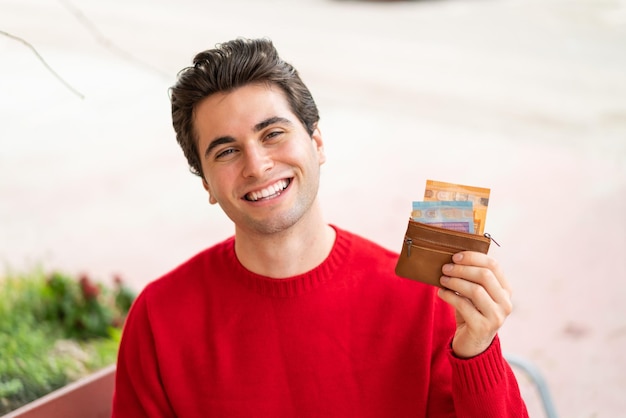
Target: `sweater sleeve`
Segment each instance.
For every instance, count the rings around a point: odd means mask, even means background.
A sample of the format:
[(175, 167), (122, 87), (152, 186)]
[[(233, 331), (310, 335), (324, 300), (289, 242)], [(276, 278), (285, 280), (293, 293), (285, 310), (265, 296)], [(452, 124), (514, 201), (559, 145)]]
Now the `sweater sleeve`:
[(456, 325), (453, 309), (439, 298), (435, 297), (432, 336), (431, 368), (428, 400), (427, 417), (440, 418), (527, 418), (528, 414), (520, 393), (516, 378), (502, 354), (498, 335), (487, 350), (479, 355), (469, 359), (462, 359), (455, 356), (452, 350), (451, 337), (455, 331)]
[(139, 417), (162, 418), (175, 416), (163, 387), (160, 375), (154, 338), (151, 328), (145, 290), (135, 301), (125, 322), (123, 334), (118, 355), (112, 413), (112, 418)]
[(460, 359), (453, 354), (450, 343), (448, 347), (448, 357), (452, 367), (452, 394), (456, 418), (523, 418), (529, 416), (524, 402), (521, 397), (519, 386), (511, 368), (503, 357), (498, 336), (496, 336), (490, 347), (484, 352), (477, 356), (470, 359)]

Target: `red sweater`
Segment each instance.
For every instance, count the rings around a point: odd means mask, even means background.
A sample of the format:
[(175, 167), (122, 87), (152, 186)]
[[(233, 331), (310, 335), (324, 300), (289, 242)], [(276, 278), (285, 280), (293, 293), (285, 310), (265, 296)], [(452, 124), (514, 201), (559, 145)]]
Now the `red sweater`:
[(435, 417), (512, 418), (528, 417), (514, 375), (502, 356), (497, 338), (488, 350), (475, 358), (464, 360), (455, 358), (449, 346), (456, 324), (451, 308), (437, 297), (434, 287), (398, 277), (393, 273), (397, 255), (353, 234), (336, 228), (337, 236), (333, 251), (324, 262), (312, 271), (288, 279), (273, 279), (257, 275), (245, 269), (235, 256), (234, 237), (207, 249), (145, 288), (135, 302), (126, 323), (119, 355), (112, 417), (273, 417), (314, 417), (369, 418)]

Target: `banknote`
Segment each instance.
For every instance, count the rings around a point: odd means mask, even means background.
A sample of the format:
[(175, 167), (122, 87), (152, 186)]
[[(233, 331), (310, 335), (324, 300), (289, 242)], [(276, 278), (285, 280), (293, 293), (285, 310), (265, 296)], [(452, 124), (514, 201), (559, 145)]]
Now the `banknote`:
[(448, 229), (470, 233), (474, 233), (473, 203), (470, 201), (423, 201), (425, 202), (414, 201), (412, 204), (412, 210), (411, 217), (413, 221), (424, 223)]
[(462, 185), (432, 180), (427, 180), (424, 196), (424, 201), (464, 201), (471, 202), (473, 206), (474, 233), (483, 235), (489, 201), (490, 189), (486, 188)]

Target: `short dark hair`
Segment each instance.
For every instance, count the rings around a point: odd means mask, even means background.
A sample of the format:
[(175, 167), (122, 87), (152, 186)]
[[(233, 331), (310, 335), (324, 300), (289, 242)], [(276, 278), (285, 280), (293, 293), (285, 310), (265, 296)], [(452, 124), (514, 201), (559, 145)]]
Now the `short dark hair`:
[(291, 109), (311, 136), (319, 120), (318, 109), (310, 92), (300, 78), (296, 69), (291, 65), (280, 58), (271, 40), (267, 39), (251, 39), (239, 38), (215, 46), (215, 48), (198, 53), (193, 60), (193, 66), (183, 69), (178, 75), (177, 81), (170, 89), (170, 97), (172, 108), (172, 121), (177, 141), (181, 147), (188, 162), (191, 172), (203, 178), (201, 162), (197, 147), (198, 137), (193, 125), (195, 107), (205, 98), (215, 93), (228, 92), (242, 86), (254, 83), (265, 83), (279, 87), (285, 94)]

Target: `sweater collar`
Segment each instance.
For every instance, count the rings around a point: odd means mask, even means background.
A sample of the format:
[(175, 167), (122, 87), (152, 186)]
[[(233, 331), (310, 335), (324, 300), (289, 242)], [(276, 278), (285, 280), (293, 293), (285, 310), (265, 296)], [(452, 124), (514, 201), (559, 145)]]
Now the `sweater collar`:
[(311, 292), (325, 283), (344, 280), (337, 272), (338, 268), (346, 261), (350, 253), (351, 242), (347, 233), (336, 226), (332, 225), (336, 232), (336, 237), (333, 247), (325, 260), (315, 268), (302, 274), (291, 277), (278, 279), (263, 276), (250, 271), (244, 267), (236, 257), (234, 246), (234, 239), (230, 240), (228, 251), (229, 260), (234, 267), (236, 277), (253, 290), (258, 293), (273, 297), (292, 297)]

